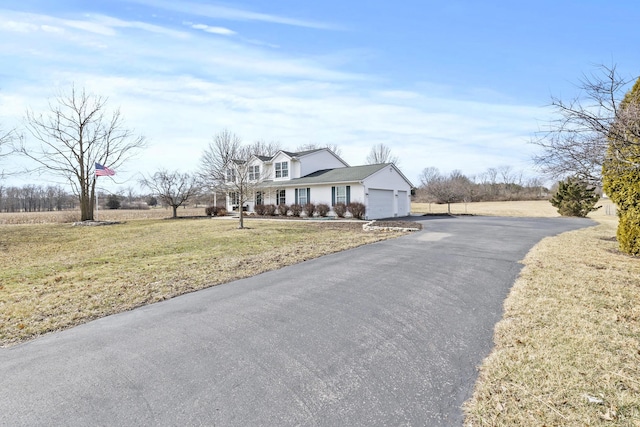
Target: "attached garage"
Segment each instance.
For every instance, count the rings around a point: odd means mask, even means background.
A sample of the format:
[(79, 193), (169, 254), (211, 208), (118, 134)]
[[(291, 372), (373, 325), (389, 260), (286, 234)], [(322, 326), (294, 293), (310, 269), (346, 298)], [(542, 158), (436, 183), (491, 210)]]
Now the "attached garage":
[(368, 202), (367, 213), (366, 215), (368, 219), (377, 219), (393, 217), (394, 215), (394, 190), (372, 189), (368, 189)]
[(409, 202), (408, 192), (406, 191), (398, 191), (398, 207), (397, 216), (401, 217), (409, 215), (410, 211)]

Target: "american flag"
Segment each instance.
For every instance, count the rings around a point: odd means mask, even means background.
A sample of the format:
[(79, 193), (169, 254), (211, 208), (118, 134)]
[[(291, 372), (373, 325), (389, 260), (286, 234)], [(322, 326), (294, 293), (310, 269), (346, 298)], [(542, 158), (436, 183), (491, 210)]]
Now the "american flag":
[(95, 165), (95, 176), (111, 176), (115, 175), (115, 171), (96, 162)]

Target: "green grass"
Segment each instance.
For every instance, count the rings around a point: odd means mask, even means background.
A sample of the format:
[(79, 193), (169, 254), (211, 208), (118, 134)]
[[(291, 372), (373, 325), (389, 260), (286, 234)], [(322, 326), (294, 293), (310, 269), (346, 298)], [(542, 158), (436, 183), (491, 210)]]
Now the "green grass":
[(392, 237), (398, 234), (362, 232), (361, 223), (273, 221), (248, 220), (244, 230), (237, 229), (237, 221), (214, 219), (182, 219), (178, 220), (134, 220), (114, 225), (88, 227), (63, 224), (3, 225), (0, 229), (0, 345), (6, 346), (51, 331), (63, 329), (93, 319), (169, 298), (180, 294), (249, 276), (327, 254)]

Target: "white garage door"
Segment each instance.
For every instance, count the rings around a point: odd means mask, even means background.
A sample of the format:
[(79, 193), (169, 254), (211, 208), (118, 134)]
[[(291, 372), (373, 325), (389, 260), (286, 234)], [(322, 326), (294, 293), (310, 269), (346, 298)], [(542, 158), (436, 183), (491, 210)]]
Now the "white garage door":
[(372, 219), (376, 219), (392, 217), (394, 216), (394, 195), (392, 190), (369, 189), (368, 205), (368, 209), (366, 213), (367, 218)]
[(398, 191), (398, 216), (402, 217), (403, 216), (407, 216), (409, 213), (408, 200), (408, 193), (405, 191)]

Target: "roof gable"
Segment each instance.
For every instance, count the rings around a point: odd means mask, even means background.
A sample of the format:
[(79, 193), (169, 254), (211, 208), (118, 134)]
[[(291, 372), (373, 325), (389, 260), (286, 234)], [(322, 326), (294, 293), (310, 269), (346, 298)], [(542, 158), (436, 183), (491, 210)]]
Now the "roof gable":
[(393, 167), (406, 182), (411, 186), (413, 186), (392, 163), (386, 163), (384, 164), (366, 165), (349, 167), (345, 167), (319, 170), (302, 177), (283, 182), (269, 182), (270, 185), (285, 186), (300, 185), (344, 183), (362, 181), (374, 174), (388, 167)]

